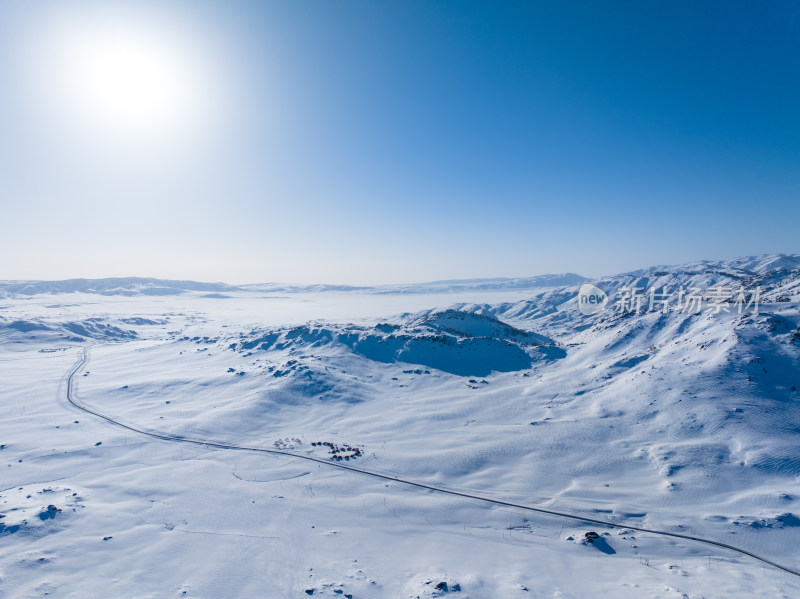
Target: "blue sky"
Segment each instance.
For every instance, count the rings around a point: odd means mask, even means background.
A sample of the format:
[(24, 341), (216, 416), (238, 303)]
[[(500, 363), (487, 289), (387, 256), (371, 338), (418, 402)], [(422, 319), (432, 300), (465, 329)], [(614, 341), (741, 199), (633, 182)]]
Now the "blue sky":
[(0, 196), (4, 217), (0, 278), (151, 276), (205, 280), (370, 283), (572, 272), (595, 276), (656, 264), (774, 252), (800, 252), (800, 35), (800, 4), (793, 2), (579, 2), (184, 2), (0, 1), (0, 156)]

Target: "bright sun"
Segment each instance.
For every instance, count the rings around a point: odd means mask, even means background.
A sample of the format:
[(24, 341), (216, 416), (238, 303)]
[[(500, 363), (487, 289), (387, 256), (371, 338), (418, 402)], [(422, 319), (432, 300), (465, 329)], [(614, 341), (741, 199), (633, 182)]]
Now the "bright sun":
[(167, 140), (193, 125), (204, 97), (199, 75), (202, 71), (200, 61), (175, 39), (179, 37), (150, 24), (126, 20), (101, 19), (64, 22), (54, 36), (50, 52), (54, 98), (58, 111), (68, 123), (86, 133), (113, 139), (118, 143)]
[(189, 99), (180, 81), (181, 73), (177, 65), (171, 63), (171, 56), (160, 47), (141, 43), (134, 39), (107, 39), (100, 38), (81, 42), (73, 51), (71, 100), (96, 117), (105, 120), (106, 124), (133, 128), (148, 127), (178, 116), (182, 105)]

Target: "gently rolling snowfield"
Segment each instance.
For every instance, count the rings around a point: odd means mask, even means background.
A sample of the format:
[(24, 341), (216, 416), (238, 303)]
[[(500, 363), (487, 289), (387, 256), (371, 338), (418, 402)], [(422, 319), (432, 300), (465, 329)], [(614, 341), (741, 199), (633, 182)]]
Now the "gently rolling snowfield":
[[(584, 315), (576, 299), (583, 279), (575, 275), (510, 280), (458, 281), (381, 288), (234, 286), (137, 279), (0, 283), (0, 468), (0, 597), (461, 597), (800, 597), (800, 503), (800, 257), (769, 256), (648, 269), (591, 282), (610, 298), (605, 309)], [(758, 304), (741, 309), (732, 297), (718, 310), (647, 309), (622, 306), (627, 289), (709, 289), (723, 285), (760, 291)]]

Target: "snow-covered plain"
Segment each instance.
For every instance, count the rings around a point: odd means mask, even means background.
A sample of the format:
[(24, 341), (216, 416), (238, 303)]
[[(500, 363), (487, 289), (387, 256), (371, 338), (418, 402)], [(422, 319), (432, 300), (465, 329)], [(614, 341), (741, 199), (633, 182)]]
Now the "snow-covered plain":
[[(610, 527), (450, 495), (336, 468), (341, 464), (438, 487), (614, 523), (715, 539), (800, 571), (800, 256), (769, 256), (641, 270), (593, 282), (612, 298), (606, 310), (587, 316), (578, 311), (576, 297), (582, 278), (576, 275), (374, 288), (293, 288), (275, 285), (233, 286), (133, 279), (52, 283), (18, 282), (0, 284), (0, 515), (0, 597), (588, 597), (799, 597), (800, 578), (740, 553), (702, 543)], [(627, 287), (709, 288), (721, 284), (764, 291), (757, 310), (683, 311), (619, 311), (619, 293)], [(275, 450), (319, 458), (322, 462), (149, 438), (79, 410), (67, 401), (67, 375), (89, 346), (89, 360), (74, 377), (74, 399), (116, 420), (172, 437)], [(594, 543), (581, 542), (589, 530), (601, 535)]]

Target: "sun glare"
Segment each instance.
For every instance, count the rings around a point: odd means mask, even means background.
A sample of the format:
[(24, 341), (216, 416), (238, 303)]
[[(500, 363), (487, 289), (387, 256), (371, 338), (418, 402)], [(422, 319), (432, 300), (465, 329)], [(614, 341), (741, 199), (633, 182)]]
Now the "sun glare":
[(49, 52), (53, 97), (49, 99), (66, 123), (86, 134), (108, 138), (120, 143), (150, 142), (167, 140), (184, 132), (198, 122), (205, 96), (200, 75), (202, 71), (201, 61), (177, 41), (178, 36), (160, 28), (130, 20), (106, 20), (100, 22), (73, 20), (60, 24), (51, 41)]
[(106, 121), (107, 125), (134, 129), (159, 125), (179, 116), (181, 107), (190, 99), (182, 86), (180, 65), (171, 64), (171, 56), (161, 48), (138, 42), (134, 39), (100, 39), (84, 41), (74, 49), (70, 71), (72, 101), (95, 117)]

